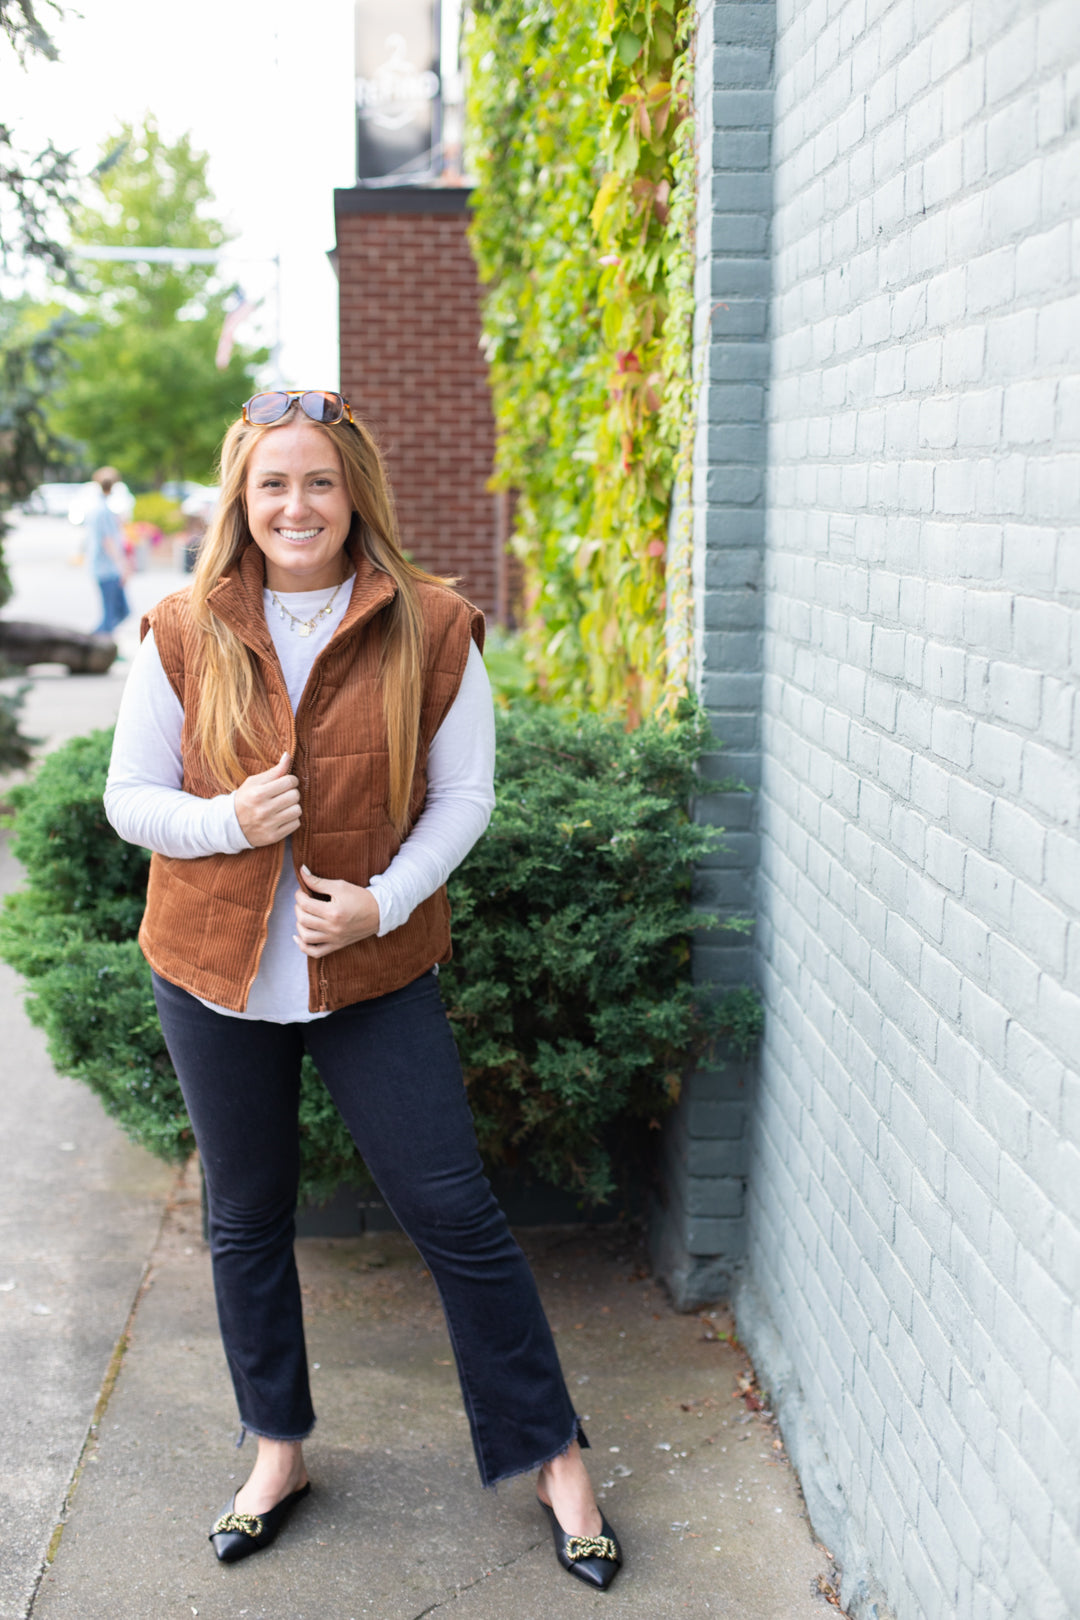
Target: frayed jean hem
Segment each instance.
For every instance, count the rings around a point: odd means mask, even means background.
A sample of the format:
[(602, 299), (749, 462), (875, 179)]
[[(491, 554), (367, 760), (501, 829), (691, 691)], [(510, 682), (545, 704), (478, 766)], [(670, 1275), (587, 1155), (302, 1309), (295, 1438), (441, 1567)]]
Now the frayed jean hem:
[(582, 1449), (591, 1449), (580, 1419), (575, 1414), (573, 1431), (567, 1441), (550, 1453), (522, 1467), (507, 1470), (492, 1480), (483, 1482), (483, 1489), (494, 1490), (501, 1484), (521, 1476), (538, 1470), (550, 1462), (566, 1454), (576, 1441)]
[(242, 1421), (240, 1425), (238, 1436), (235, 1443), (237, 1449), (241, 1448), (248, 1433), (257, 1438), (264, 1438), (279, 1443), (300, 1443), (309, 1437), (315, 1427), (314, 1422), (303, 1434), (295, 1435), (275, 1435), (264, 1432), (247, 1423)]

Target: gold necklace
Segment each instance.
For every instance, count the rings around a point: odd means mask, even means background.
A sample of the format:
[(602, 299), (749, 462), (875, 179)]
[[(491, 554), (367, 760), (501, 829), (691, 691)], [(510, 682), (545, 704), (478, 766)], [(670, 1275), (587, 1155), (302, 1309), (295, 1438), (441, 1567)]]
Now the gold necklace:
[(337, 596), (345, 582), (344, 578), (336, 587), (328, 602), (307, 621), (303, 621), (293, 614), (280, 600), (276, 593), (271, 588), (270, 593), (273, 601), (279, 610), (280, 616), (283, 620), (287, 618), (290, 622), (290, 633), (297, 631), (301, 637), (309, 637), (315, 628), (319, 619), (330, 614)]

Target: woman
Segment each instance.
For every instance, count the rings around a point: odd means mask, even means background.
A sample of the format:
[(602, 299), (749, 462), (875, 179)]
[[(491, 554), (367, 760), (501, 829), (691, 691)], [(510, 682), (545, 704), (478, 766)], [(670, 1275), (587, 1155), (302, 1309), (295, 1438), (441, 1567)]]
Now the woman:
[(255, 395), (222, 446), (221, 498), (189, 588), (154, 609), (124, 692), (105, 801), (114, 828), (154, 851), (140, 943), (153, 970), (155, 999), (198, 1143), (208, 1192), (210, 1240), (219, 1319), (243, 1428), (259, 1438), (254, 1470), (210, 1531), (218, 1559), (231, 1562), (266, 1547), (309, 1486), (301, 1445), (314, 1424), (293, 1245), (298, 1169), (297, 1102), (301, 1056), (309, 1051), (391, 1209), (418, 1248), (441, 1292), (483, 1485), (534, 1469), (561, 1565), (586, 1583), (606, 1589), (622, 1564), (618, 1544), (597, 1507), (579, 1449), (587, 1444), (572, 1407), (534, 1283), (482, 1173), (455, 1048), (437, 990), (437, 965), (451, 954), (445, 879), (482, 832), (492, 809), (493, 723), (479, 611), (405, 559), (396, 540), (391, 495), (375, 444), (338, 393), (289, 391)]

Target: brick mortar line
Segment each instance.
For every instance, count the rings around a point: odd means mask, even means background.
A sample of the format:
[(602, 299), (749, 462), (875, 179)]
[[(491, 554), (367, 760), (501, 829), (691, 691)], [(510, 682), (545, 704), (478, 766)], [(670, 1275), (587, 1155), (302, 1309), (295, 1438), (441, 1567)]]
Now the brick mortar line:
[[(902, 677), (879, 673), (868, 666), (836, 659), (838, 672), (850, 672), (930, 703), (934, 709), (961, 714), (974, 725), (982, 724), (1026, 743), (1033, 742), (1075, 764), (1076, 743), (1065, 744), (1050, 739), (1040, 730), (1026, 729), (992, 712), (977, 711), (960, 699), (943, 698), (923, 686), (916, 686)], [(930, 748), (904, 740), (866, 716), (831, 702), (812, 689), (800, 684), (793, 675), (781, 675), (763, 665), (761, 675), (781, 680), (786, 689), (820, 704), (825, 714), (837, 716), (866, 734), (887, 741), (909, 753), (913, 759), (924, 759), (953, 776), (970, 776), (974, 767), (960, 765)], [(789, 735), (851, 770), (850, 753), (837, 754), (823, 741), (811, 740), (784, 719), (781, 711), (762, 703), (761, 713), (784, 726)], [(1028, 665), (1016, 657), (988, 659), (988, 663), (1034, 672), (1072, 689), (1079, 685), (1068, 668), (1055, 671)], [(1032, 814), (1037, 821), (1041, 813), (1000, 785), (983, 786), (984, 778), (977, 780), (978, 789)], [(820, 642), (810, 637), (803, 640), (788, 637), (788, 646), (820, 650)], [(1063, 829), (1069, 823), (1043, 822), (1048, 831)], [(928, 645), (956, 649), (956, 643), (934, 642)], [(910, 799), (893, 788), (888, 789), (902, 803)], [(891, 626), (902, 634), (913, 634), (902, 625)], [(878, 624), (880, 620), (859, 620), (863, 623)], [(734, 589), (727, 594), (742, 594)]]
[[(1003, 297), (999, 304), (938, 324), (928, 322), (905, 334), (891, 334), (875, 343), (864, 342), (861, 338), (848, 349), (834, 350), (812, 366), (819, 372), (825, 372), (847, 363), (847, 355), (870, 360), (897, 348), (905, 349), (943, 334), (951, 335), (990, 325), (997, 319), (1010, 319), (1029, 312), (1040, 313), (1051, 311), (1056, 303), (1076, 301), (1078, 294), (1075, 280), (1069, 280), (1034, 302), (1038, 295), (1032, 294), (1032, 302), (1025, 302), (1022, 296)], [(900, 402), (909, 398), (950, 397), (1042, 381), (1072, 380), (1076, 377), (1075, 363), (1061, 360), (1033, 374), (1026, 372), (985, 382), (968, 380), (941, 385), (935, 394), (909, 387), (889, 395), (866, 395), (865, 407), (888, 410), (888, 402)], [(906, 282), (891, 283), (876, 295), (892, 302), (897, 294), (928, 285), (936, 278), (968, 267), (979, 259), (996, 253), (999, 249), (995, 247), (975, 257), (949, 265), (943, 270), (923, 272)], [(775, 348), (779, 340), (790, 340), (866, 307), (867, 300), (859, 297), (835, 310), (828, 311), (814, 321), (773, 331), (771, 346)], [(785, 369), (780, 365), (770, 370), (769, 382), (773, 384), (807, 376), (807, 364), (803, 362)], [(843, 404), (812, 412), (813, 416), (830, 416), (860, 411), (864, 405), (845, 400)], [(809, 418), (786, 415), (774, 420), (799, 421)], [(809, 276), (797, 285), (813, 285), (819, 277)], [(773, 292), (767, 300), (773, 305), (783, 295)], [(852, 262), (849, 256), (835, 262), (846, 266)], [(712, 342), (719, 343), (737, 340), (718, 337)], [(1076, 221), (1066, 220), (1059, 222), (1071, 227)], [(762, 343), (763, 338), (750, 338), (751, 342)], [(767, 301), (761, 298), (739, 302)], [(1016, 244), (1004, 243), (1005, 249)], [(1022, 441), (1014, 441), (1020, 449)]]

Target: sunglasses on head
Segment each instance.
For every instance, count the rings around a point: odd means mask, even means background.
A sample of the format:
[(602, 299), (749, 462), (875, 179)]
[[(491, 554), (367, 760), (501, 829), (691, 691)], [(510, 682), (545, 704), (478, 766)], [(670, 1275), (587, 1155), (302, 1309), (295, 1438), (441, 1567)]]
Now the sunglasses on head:
[(279, 421), (286, 413), (294, 400), (298, 400), (302, 411), (312, 421), (325, 425), (334, 425), (345, 419), (352, 423), (354, 419), (348, 402), (340, 393), (320, 390), (279, 390), (257, 393), (242, 405), (243, 422), (251, 424), (266, 425)]

